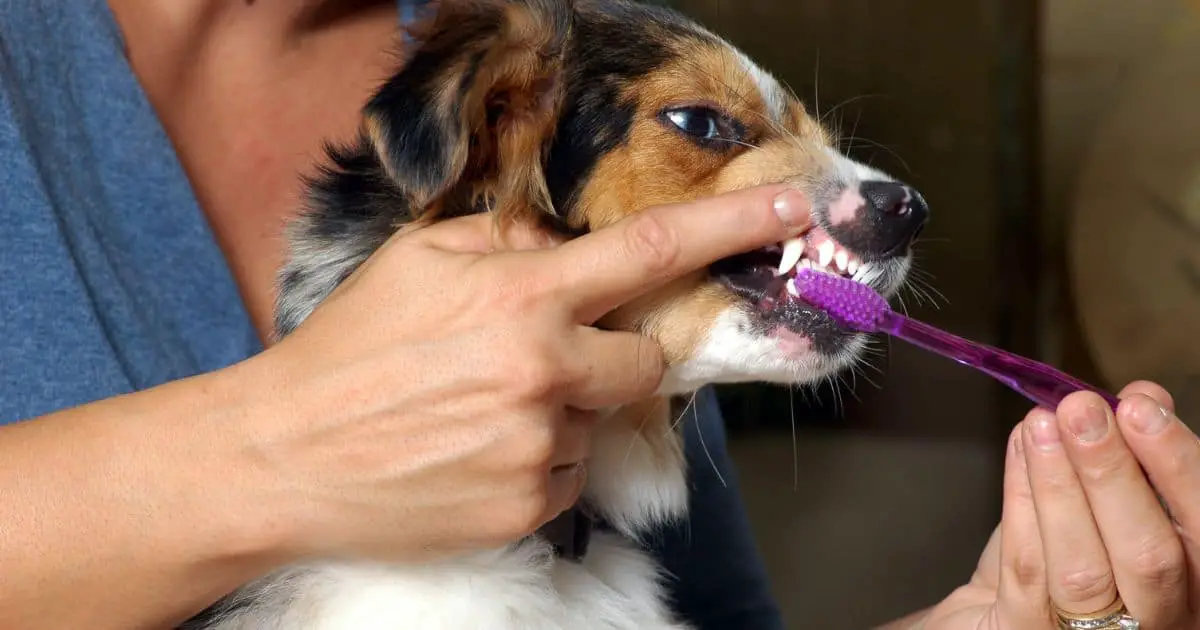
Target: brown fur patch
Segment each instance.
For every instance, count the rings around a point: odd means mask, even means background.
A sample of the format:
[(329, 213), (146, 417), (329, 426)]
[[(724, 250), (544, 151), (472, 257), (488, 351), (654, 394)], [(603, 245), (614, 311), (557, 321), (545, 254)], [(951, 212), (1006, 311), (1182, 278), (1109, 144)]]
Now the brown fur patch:
[[(425, 42), (411, 63), (415, 65), (435, 58), (439, 63), (428, 85), (418, 86), (433, 107), (419, 115), (434, 116), (447, 150), (442, 163), (443, 177), (429, 190), (406, 188), (414, 200), (416, 217), (430, 222), (449, 214), (465, 214), (482, 205), (507, 219), (552, 212), (541, 164), (553, 133), (562, 99), (562, 57), (570, 26), (569, 3), (531, 1), (461, 0), (443, 3), (433, 19), (412, 28), (415, 37)], [(373, 146), (391, 177), (402, 182), (406, 177), (392, 166), (389, 121), (394, 112), (367, 112), (363, 134)]]

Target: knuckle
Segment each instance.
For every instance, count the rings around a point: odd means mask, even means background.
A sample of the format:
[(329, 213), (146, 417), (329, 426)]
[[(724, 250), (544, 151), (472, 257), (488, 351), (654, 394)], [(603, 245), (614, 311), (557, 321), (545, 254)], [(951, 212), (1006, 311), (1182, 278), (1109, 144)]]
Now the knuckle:
[(507, 528), (513, 538), (526, 535), (538, 528), (542, 523), (543, 517), (549, 508), (549, 500), (543, 488), (541, 491), (530, 493), (515, 502), (509, 514), (508, 524)]
[(535, 343), (522, 352), (514, 354), (514, 360), (506, 366), (508, 374), (521, 398), (529, 400), (542, 400), (554, 394), (563, 384), (566, 378), (565, 371), (552, 350)]
[(508, 486), (509, 492), (502, 502), (497, 503), (491, 517), (481, 524), (486, 536), (498, 542), (507, 542), (527, 535), (541, 525), (541, 520), (549, 505), (545, 483), (533, 475), (526, 474), (512, 477)]
[(1057, 578), (1057, 584), (1062, 595), (1068, 602), (1086, 602), (1095, 599), (1101, 599), (1115, 592), (1115, 582), (1111, 570), (1093, 567), (1084, 567), (1066, 571)]
[(1084, 465), (1079, 467), (1077, 472), (1081, 481), (1088, 485), (1101, 484), (1115, 478), (1132, 463), (1125, 449), (1114, 449), (1113, 451), (1098, 457)]
[(1179, 448), (1173, 452), (1163, 453), (1151, 463), (1157, 478), (1166, 479), (1194, 479), (1200, 475), (1200, 448), (1196, 448), (1196, 445), (1188, 443), (1187, 448)]
[(1042, 587), (1046, 581), (1046, 571), (1042, 555), (1035, 550), (1019, 553), (1013, 560), (1008, 568), (1011, 580), (1019, 587), (1023, 589)]
[(661, 218), (652, 213), (647, 212), (636, 215), (631, 221), (625, 233), (626, 245), (629, 254), (646, 265), (647, 269), (653, 273), (662, 273), (672, 268), (679, 256), (680, 246), (677, 236), (664, 222)]
[(1146, 543), (1132, 561), (1132, 571), (1143, 583), (1156, 588), (1165, 588), (1175, 586), (1182, 582), (1186, 576), (1183, 554), (1182, 550), (1178, 544), (1173, 544), (1169, 541), (1158, 540)]
[(1074, 474), (1064, 471), (1055, 471), (1041, 474), (1036, 487), (1042, 492), (1034, 492), (1038, 495), (1043, 495), (1047, 498), (1055, 500), (1065, 497), (1073, 497), (1082, 492), (1079, 479)]

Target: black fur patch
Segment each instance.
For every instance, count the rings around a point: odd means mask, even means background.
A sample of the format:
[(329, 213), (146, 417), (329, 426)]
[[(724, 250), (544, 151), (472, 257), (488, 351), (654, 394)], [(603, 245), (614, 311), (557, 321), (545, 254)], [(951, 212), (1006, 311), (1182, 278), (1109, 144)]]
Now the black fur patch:
[(391, 182), (374, 152), (364, 139), (349, 147), (328, 146), (326, 150), (331, 165), (321, 167), (318, 176), (306, 179), (309, 202), (315, 211), (310, 234), (322, 240), (334, 241), (345, 238), (355, 238), (365, 231), (369, 233), (390, 232), (394, 230), (394, 226), (411, 220), (411, 198), (402, 190)]
[(672, 12), (655, 7), (623, 2), (599, 3), (591, 2), (577, 17), (574, 37), (570, 45), (567, 63), (567, 97), (546, 166), (546, 177), (553, 204), (560, 217), (570, 217), (579, 192), (586, 184), (601, 157), (627, 142), (636, 112), (636, 102), (621, 93), (624, 87), (670, 62), (676, 55), (671, 46), (672, 40), (687, 38), (717, 42)]

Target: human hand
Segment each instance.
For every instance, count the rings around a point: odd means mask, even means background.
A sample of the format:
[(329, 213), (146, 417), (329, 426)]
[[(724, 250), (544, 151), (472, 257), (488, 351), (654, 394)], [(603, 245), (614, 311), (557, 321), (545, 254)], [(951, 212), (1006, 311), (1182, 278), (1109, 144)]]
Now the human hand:
[[(1059, 628), (1055, 610), (1083, 617), (1108, 609), (1120, 598), (1142, 630), (1193, 630), (1200, 627), (1200, 480), (1200, 440), (1174, 414), (1172, 396), (1155, 384), (1135, 381), (1120, 392), (1121, 403), (1115, 417), (1100, 397), (1083, 391), (1067, 397), (1056, 412), (1034, 409), (1011, 435), (1007, 454), (1002, 522), (992, 536), (971, 581), (934, 608), (919, 627), (929, 630), (1049, 630)], [(1151, 481), (1171, 510), (1170, 517), (1157, 499)], [(1101, 628), (1126, 628), (1113, 624)]]
[(796, 193), (780, 186), (769, 186), (693, 203), (652, 208), (604, 229), (556, 246), (531, 229), (513, 225), (500, 244), (492, 216), (464, 217), (398, 233), (345, 281), (299, 328), (250, 364), (255, 396), (264, 397), (262, 419), (246, 423), (241, 450), (253, 465), (252, 489), (288, 532), (292, 555), (414, 559), (429, 554), (499, 546), (526, 535), (574, 503), (582, 488), (590, 434), (598, 409), (644, 398), (654, 393), (665, 369), (659, 348), (638, 334), (598, 330), (589, 325), (618, 305), (716, 260), (779, 240), (791, 230), (776, 212), (787, 213), (792, 228), (808, 222), (808, 204)]

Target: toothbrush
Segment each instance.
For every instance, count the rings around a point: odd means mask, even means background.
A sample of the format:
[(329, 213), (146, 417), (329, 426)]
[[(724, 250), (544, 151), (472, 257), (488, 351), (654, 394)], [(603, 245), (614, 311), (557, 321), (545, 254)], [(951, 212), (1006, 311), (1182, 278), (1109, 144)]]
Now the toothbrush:
[(813, 306), (819, 308), (844, 325), (863, 332), (884, 332), (988, 374), (1041, 406), (1053, 411), (1067, 395), (1080, 390), (1092, 391), (1103, 397), (1115, 412), (1119, 398), (1045, 364), (993, 347), (965, 339), (895, 312), (885, 299), (868, 286), (853, 280), (808, 268), (801, 268), (793, 280), (796, 295)]

